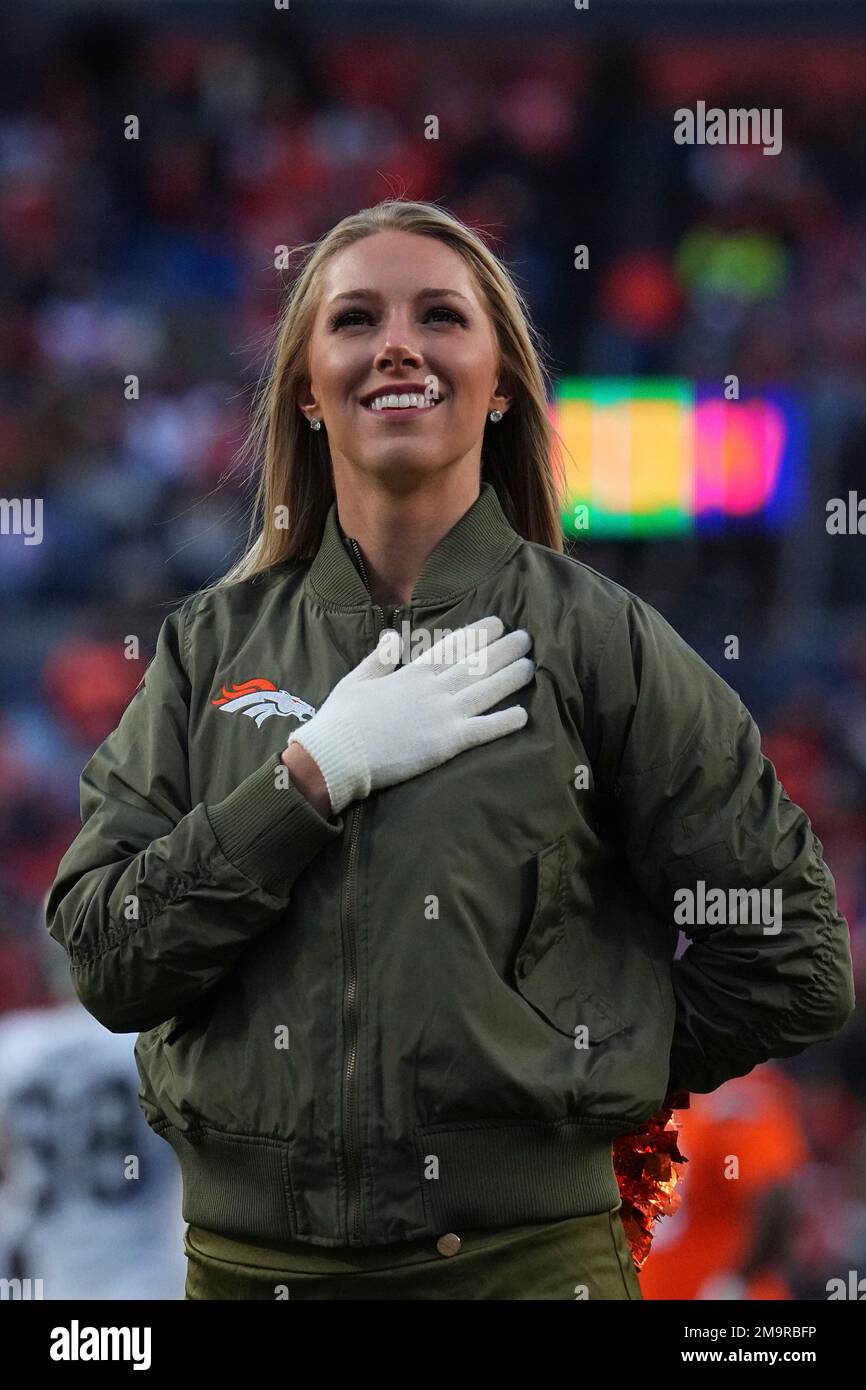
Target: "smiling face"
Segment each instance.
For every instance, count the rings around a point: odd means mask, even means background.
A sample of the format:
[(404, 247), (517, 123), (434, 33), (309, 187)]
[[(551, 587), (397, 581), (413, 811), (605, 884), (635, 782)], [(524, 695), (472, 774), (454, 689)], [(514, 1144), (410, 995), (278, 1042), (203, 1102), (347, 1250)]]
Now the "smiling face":
[(305, 416), (324, 420), (336, 479), (353, 471), (397, 480), (458, 465), (479, 474), (483, 433), (489, 410), (507, 410), (511, 398), (498, 393), (499, 352), (493, 325), (477, 291), (471, 271), (458, 253), (433, 237), (387, 229), (346, 247), (327, 264), (310, 341), (308, 390), (298, 399)]

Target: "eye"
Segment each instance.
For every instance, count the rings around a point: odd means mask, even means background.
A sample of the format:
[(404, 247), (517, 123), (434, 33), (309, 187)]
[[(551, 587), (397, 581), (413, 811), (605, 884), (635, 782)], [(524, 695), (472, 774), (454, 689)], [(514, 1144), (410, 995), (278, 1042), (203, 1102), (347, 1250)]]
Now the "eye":
[(465, 325), (466, 321), (465, 317), (457, 311), (447, 306), (434, 306), (427, 313), (443, 313), (449, 316), (452, 321)]
[[(353, 309), (340, 312), (330, 319), (330, 328), (335, 331), (358, 316), (370, 319), (370, 311), (363, 309)], [(426, 311), (425, 320), (432, 314), (444, 314), (448, 316), (448, 320), (465, 326), (466, 320), (462, 314), (448, 306), (432, 306)]]
[(339, 313), (331, 318), (330, 325), (331, 329), (336, 329), (340, 327), (350, 319), (356, 316), (361, 315), (369, 317), (368, 311), (364, 310), (356, 309)]

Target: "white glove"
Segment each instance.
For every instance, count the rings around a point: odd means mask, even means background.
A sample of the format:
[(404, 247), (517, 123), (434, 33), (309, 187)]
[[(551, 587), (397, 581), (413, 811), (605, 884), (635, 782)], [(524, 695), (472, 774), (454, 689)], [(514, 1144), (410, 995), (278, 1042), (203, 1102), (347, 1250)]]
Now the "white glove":
[(333, 813), (338, 815), (349, 802), (367, 797), (372, 790), (397, 784), (445, 762), (465, 750), (523, 728), (529, 715), (520, 705), (481, 717), (482, 712), (515, 692), (533, 677), (536, 664), (524, 655), (531, 645), (530, 634), (521, 628), (503, 637), (504, 626), (500, 618), (490, 615), (449, 634), (398, 670), (399, 649), (394, 632), (381, 634), (379, 645), (336, 685), (316, 714), (290, 735), (286, 746), (298, 741), (318, 765), (328, 789)]

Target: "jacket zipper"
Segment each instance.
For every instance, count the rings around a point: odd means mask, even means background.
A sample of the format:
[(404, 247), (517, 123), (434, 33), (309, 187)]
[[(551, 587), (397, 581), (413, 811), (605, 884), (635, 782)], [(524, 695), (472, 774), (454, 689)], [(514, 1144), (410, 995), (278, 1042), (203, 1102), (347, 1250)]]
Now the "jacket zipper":
[(359, 1241), (361, 1228), (361, 1164), (357, 1088), (357, 1061), (358, 1039), (357, 1014), (357, 979), (356, 908), (357, 850), (363, 803), (358, 803), (352, 808), (342, 908), (344, 958), (348, 961), (343, 1009), (345, 1048), (343, 1111), (344, 1115), (344, 1159), (349, 1189), (348, 1218), (349, 1240)]
[[(357, 1004), (358, 972), (357, 931), (357, 878), (358, 850), (364, 803), (360, 802), (352, 807), (349, 827), (341, 917), (343, 933), (344, 959), (348, 962), (343, 1004), (344, 1033), (346, 1040), (343, 1076), (344, 1158), (349, 1190), (347, 1224), (350, 1241), (360, 1242), (362, 1226), (362, 1165), (357, 1075), (358, 1033)], [(354, 538), (348, 538), (369, 594), (369, 583), (360, 550)], [(377, 638), (386, 627), (385, 612), (381, 606), (372, 604), (380, 620)], [(392, 609), (392, 627), (401, 608)]]

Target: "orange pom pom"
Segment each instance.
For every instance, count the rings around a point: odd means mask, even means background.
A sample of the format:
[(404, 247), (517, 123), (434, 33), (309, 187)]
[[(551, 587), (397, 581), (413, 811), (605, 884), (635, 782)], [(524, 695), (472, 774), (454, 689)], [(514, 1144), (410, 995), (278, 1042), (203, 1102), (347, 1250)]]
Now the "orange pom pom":
[(617, 1138), (613, 1145), (613, 1160), (622, 1202), (620, 1213), (636, 1270), (640, 1271), (650, 1251), (654, 1224), (660, 1217), (673, 1214), (682, 1202), (676, 1188), (682, 1177), (682, 1169), (688, 1161), (678, 1148), (679, 1125), (673, 1117), (673, 1109), (688, 1109), (689, 1103), (688, 1092), (679, 1092), (667, 1096), (661, 1109), (650, 1118), (641, 1130)]

